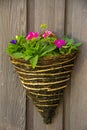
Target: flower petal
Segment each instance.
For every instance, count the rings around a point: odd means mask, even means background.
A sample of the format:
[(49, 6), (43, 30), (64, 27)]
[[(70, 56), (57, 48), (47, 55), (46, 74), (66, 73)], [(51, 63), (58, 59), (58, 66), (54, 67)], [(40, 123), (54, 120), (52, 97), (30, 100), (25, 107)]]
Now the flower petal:
[(57, 48), (61, 48), (62, 46), (66, 44), (66, 42), (64, 40), (60, 39), (56, 40), (55, 39), (54, 44), (55, 44)]
[(47, 30), (46, 30), (42, 36), (43, 37), (45, 38), (51, 35), (53, 33), (51, 31)]
[(27, 36), (26, 35), (26, 40), (30, 40), (34, 38), (36, 38), (40, 35), (36, 32), (29, 32)]
[(10, 43), (15, 44), (16, 44), (17, 41), (15, 40), (11, 40)]

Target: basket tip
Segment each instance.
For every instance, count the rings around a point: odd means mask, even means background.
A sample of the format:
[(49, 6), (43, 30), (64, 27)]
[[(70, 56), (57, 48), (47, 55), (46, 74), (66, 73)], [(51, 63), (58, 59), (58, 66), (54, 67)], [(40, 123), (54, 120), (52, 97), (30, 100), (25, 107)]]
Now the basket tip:
[(43, 122), (46, 124), (51, 124), (52, 122), (52, 120), (55, 114), (55, 112), (56, 106), (53, 110), (53, 108), (46, 110), (42, 113), (41, 114), (43, 118)]

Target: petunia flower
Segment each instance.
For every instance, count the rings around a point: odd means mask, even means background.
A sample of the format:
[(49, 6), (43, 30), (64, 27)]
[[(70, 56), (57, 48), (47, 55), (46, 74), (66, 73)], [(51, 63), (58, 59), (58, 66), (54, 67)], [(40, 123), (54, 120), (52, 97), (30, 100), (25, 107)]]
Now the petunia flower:
[(26, 40), (30, 40), (34, 38), (36, 38), (40, 35), (36, 32), (29, 32), (27, 36), (26, 35)]
[(52, 32), (47, 30), (46, 30), (42, 36), (44, 38), (45, 38), (52, 34)]
[(62, 46), (66, 44), (66, 42), (64, 40), (60, 39), (56, 40), (55, 39), (54, 44), (55, 44), (57, 48), (61, 48)]
[(10, 43), (15, 44), (16, 44), (17, 41), (15, 40), (11, 40)]

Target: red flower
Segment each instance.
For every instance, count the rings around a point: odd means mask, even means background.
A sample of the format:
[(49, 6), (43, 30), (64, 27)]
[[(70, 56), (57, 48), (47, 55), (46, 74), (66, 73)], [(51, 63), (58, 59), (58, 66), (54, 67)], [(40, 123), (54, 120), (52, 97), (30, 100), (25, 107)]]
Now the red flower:
[(53, 32), (46, 30), (42, 36), (42, 37), (46, 38), (47, 37), (51, 34), (53, 34), (51, 33)]
[(27, 36), (26, 35), (26, 40), (30, 40), (34, 38), (37, 38), (39, 36), (37, 32), (29, 32)]
[(61, 48), (62, 46), (66, 44), (66, 42), (64, 40), (60, 39), (56, 40), (55, 39), (54, 44), (55, 44), (57, 48)]

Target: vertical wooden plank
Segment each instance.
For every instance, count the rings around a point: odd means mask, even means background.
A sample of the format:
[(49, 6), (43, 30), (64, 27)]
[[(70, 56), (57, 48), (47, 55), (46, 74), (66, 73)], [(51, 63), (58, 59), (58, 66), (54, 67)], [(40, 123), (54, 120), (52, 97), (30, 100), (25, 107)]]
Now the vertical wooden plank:
[(27, 31), (34, 31), (34, 27), (35, 23), (34, 25), (35, 19), (35, 0), (27, 0)]
[(40, 24), (45, 23), (47, 24), (49, 29), (56, 33), (58, 37), (62, 37), (60, 36), (64, 35), (64, 18), (65, 4), (65, 0), (53, 0), (55, 1), (51, 0), (44, 0), (43, 2), (40, 0), (36, 0), (35, 3), (35, 28), (36, 32), (37, 30), (39, 31), (40, 29), (39, 28)]
[[(46, 23), (49, 29), (50, 30), (51, 30), (55, 33), (56, 33), (57, 36), (60, 37), (64, 35), (64, 16), (65, 4), (65, 0), (33, 0), (29, 0), (28, 3), (28, 31), (40, 31), (39, 26), (40, 28), (40, 24)], [(59, 129), (57, 130), (62, 130), (63, 128), (63, 105), (62, 101), (59, 107), (56, 112), (56, 115), (53, 120), (52, 124), (48, 125), (45, 125), (43, 122), (43, 120), (41, 116), (38, 112), (36, 108), (34, 107), (33, 107), (32, 103), (27, 102), (27, 120), (28, 118), (27, 126), (27, 130), (55, 130)], [(30, 125), (31, 127), (28, 126)]]
[[(27, 0), (27, 32), (30, 31), (34, 31), (34, 27), (36, 25), (34, 24), (35, 20), (34, 21), (35, 17), (35, 0)], [(33, 124), (34, 120), (33, 122), (34, 118), (34, 115), (33, 117), (34, 113), (34, 107), (31, 100), (30, 101), (28, 97), (27, 102), (27, 106), (25, 107), (27, 107), (26, 111), (27, 109), (26, 114), (26, 129), (29, 130), (33, 130)]]
[(22, 87), (18, 79), (15, 71), (13, 67), (10, 63), (8, 59), (8, 57), (5, 52), (5, 49), (11, 37), (14, 37), (15, 35), (24, 34), (26, 33), (26, 0), (0, 0), (0, 130), (25, 130), (25, 119), (26, 101), (25, 92)]
[[(86, 61), (87, 55), (87, 1), (85, 0), (67, 0), (67, 14), (66, 29), (66, 33), (70, 35), (74, 38), (77, 40), (75, 41), (81, 41), (83, 44), (81, 48), (81, 52), (78, 58), (75, 66), (74, 69), (72, 76), (71, 85), (71, 89), (67, 92), (71, 92), (66, 96), (70, 98), (66, 98), (65, 115), (65, 130), (85, 130), (87, 127), (87, 93), (87, 59)], [(67, 110), (67, 106), (68, 107), (70, 108), (68, 112)]]

